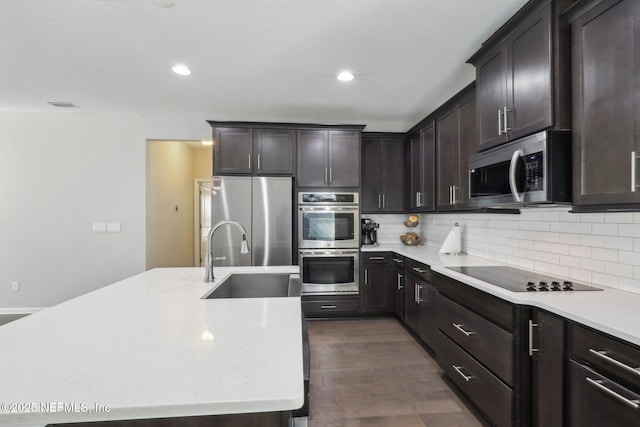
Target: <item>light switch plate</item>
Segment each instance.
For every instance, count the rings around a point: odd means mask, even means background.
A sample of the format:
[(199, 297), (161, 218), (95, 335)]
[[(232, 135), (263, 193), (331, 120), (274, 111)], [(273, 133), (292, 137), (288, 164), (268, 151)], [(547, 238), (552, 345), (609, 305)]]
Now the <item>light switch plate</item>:
[(92, 231), (95, 232), (105, 232), (107, 231), (107, 227), (105, 222), (94, 222), (92, 226)]
[(120, 223), (107, 223), (107, 232), (120, 232)]

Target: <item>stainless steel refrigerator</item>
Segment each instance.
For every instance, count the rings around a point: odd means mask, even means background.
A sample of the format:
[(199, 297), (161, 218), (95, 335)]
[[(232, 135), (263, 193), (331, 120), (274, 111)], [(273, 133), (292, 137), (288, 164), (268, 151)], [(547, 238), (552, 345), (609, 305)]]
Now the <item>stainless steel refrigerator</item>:
[(246, 230), (251, 253), (240, 255), (241, 233), (237, 228), (226, 225), (218, 229), (214, 235), (213, 244), (214, 266), (249, 266), (292, 265), (292, 178), (282, 177), (234, 177), (224, 176), (222, 180), (222, 188), (211, 195), (211, 224), (213, 225), (222, 220), (233, 220), (239, 222)]

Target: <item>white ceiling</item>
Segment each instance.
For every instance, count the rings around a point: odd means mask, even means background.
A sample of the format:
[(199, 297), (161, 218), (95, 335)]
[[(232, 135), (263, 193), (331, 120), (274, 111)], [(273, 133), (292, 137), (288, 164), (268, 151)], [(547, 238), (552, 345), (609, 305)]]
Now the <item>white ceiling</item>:
[[(367, 124), (367, 130), (405, 131), (474, 79), (474, 68), (465, 62), (495, 30), (524, 4), (525, 0), (155, 0), (0, 0), (0, 111), (60, 111), (45, 101), (70, 101), (81, 107), (75, 113), (165, 113), (196, 114), (212, 120), (233, 120)], [(193, 75), (181, 78), (170, 71), (177, 62), (189, 65)], [(339, 82), (335, 75), (343, 69), (350, 69), (357, 77), (350, 83)], [(164, 1), (176, 3), (168, 9), (155, 5)]]

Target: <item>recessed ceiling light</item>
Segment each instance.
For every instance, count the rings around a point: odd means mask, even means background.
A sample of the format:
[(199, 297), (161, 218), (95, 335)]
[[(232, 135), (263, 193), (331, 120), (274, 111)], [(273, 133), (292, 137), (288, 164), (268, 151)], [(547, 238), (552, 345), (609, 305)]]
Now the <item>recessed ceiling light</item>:
[(174, 66), (173, 65), (172, 70), (173, 72), (179, 75), (186, 76), (191, 74), (191, 70), (186, 66), (182, 64), (178, 64)]
[(343, 71), (339, 73), (337, 77), (339, 81), (350, 81), (354, 79), (354, 75), (351, 72), (347, 71)]

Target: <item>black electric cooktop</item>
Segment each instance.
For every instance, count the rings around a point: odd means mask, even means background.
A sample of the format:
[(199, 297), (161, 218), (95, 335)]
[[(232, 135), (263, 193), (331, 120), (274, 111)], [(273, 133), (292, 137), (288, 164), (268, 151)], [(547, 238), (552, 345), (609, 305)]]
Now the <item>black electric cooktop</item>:
[(601, 289), (581, 283), (559, 279), (548, 275), (507, 266), (470, 266), (468, 267), (446, 267), (450, 269), (505, 289), (515, 292), (554, 292), (577, 291), (600, 291)]

